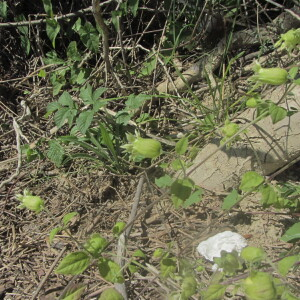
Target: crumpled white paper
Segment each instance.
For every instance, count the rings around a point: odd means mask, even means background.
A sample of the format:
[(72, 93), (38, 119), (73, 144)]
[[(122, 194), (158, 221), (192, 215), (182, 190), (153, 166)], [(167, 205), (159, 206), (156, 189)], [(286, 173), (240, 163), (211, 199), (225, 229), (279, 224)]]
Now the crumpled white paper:
[[(221, 251), (224, 250), (230, 253), (235, 250), (240, 254), (241, 250), (248, 245), (244, 237), (237, 233), (229, 231), (225, 231), (215, 235), (200, 243), (197, 248), (197, 251), (208, 260), (213, 262), (213, 257), (221, 257)], [(217, 265), (213, 265), (213, 270), (217, 270)]]

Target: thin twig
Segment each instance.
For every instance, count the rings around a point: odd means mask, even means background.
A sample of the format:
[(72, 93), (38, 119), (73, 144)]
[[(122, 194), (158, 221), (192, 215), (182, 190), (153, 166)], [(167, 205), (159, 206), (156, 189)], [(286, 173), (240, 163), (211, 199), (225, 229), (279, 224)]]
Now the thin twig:
[(15, 118), (13, 118), (13, 125), (16, 135), (16, 145), (18, 154), (17, 157), (18, 160), (17, 167), (14, 173), (6, 180), (2, 181), (0, 185), (0, 189), (10, 182), (16, 177), (19, 175), (22, 164), (22, 155), (20, 139), (23, 135), (21, 132), (21, 130)]
[(103, 57), (105, 62), (106, 68), (106, 72), (107, 74), (112, 70), (109, 58), (109, 30), (103, 19), (102, 15), (102, 11), (100, 5), (99, 0), (92, 0), (92, 2), (93, 14), (96, 22), (102, 31), (103, 49)]
[(64, 253), (66, 251), (67, 247), (64, 247), (58, 255), (54, 261), (44, 277), (39, 284), (37, 288), (32, 297), (32, 300), (36, 299), (40, 291), (48, 278), (54, 269), (56, 265)]
[[(127, 225), (129, 225), (125, 230), (120, 236), (118, 242), (117, 254), (116, 261), (119, 265), (121, 269), (121, 272), (123, 272), (124, 260), (124, 256), (126, 244), (126, 241), (128, 238), (132, 229), (133, 225), (136, 215), (139, 202), (141, 196), (142, 188), (145, 178), (143, 174), (140, 178), (136, 191), (130, 215), (128, 220)], [(124, 300), (127, 300), (128, 298), (125, 285), (124, 283), (120, 284), (121, 283), (117, 283), (114, 285), (116, 290), (123, 296)]]

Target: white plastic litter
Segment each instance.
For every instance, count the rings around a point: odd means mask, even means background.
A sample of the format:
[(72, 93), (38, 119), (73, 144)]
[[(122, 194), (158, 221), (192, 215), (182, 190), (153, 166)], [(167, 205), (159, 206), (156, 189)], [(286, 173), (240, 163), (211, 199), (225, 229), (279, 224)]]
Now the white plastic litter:
[[(213, 257), (221, 257), (221, 251), (224, 250), (228, 252), (235, 250), (240, 253), (243, 248), (247, 246), (247, 243), (244, 237), (237, 233), (229, 231), (225, 231), (215, 235), (200, 243), (197, 248), (197, 251), (209, 261), (213, 261)], [(213, 270), (217, 269), (217, 265), (213, 265)]]

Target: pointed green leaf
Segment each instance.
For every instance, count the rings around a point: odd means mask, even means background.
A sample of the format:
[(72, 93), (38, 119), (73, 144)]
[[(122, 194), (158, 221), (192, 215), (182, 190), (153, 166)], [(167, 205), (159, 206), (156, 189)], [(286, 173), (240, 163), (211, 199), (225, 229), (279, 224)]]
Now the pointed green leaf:
[(82, 59), (82, 58), (77, 48), (77, 44), (76, 41), (71, 41), (69, 45), (68, 44), (67, 52), (67, 56), (69, 60), (74, 61), (81, 61)]
[(260, 191), (262, 196), (261, 200), (261, 204), (265, 207), (272, 206), (270, 205), (274, 205), (277, 203), (278, 197), (276, 192), (273, 187), (269, 185), (265, 185), (260, 188)]
[(250, 191), (264, 182), (264, 177), (253, 171), (249, 171), (244, 174), (242, 178), (241, 183), (239, 187), (241, 190), (246, 192)]
[(82, 284), (76, 284), (78, 285), (73, 285), (69, 288), (67, 290), (63, 295), (61, 299), (64, 300), (77, 300), (81, 298), (81, 296), (86, 288), (86, 286)]
[(52, 161), (56, 166), (56, 167), (60, 167), (63, 161), (65, 155), (65, 151), (63, 147), (56, 141), (55, 140), (51, 140), (47, 143), (49, 144), (49, 149), (47, 153), (47, 156), (51, 162)]
[(230, 194), (226, 196), (223, 202), (222, 209), (226, 210), (230, 210), (240, 199), (240, 197), (237, 190), (235, 189), (233, 189)]
[(116, 222), (116, 223), (113, 228), (113, 234), (118, 236), (119, 235), (121, 234), (126, 225), (126, 223), (124, 222)]
[(43, 2), (44, 9), (48, 17), (52, 18), (53, 17), (53, 13), (51, 0), (42, 0)]
[(285, 108), (275, 105), (277, 104), (271, 103), (269, 109), (270, 117), (271, 115), (272, 123), (274, 124), (284, 119), (287, 115), (287, 110)]
[(74, 108), (74, 102), (71, 96), (68, 92), (64, 91), (62, 95), (59, 98), (58, 103), (59, 103), (64, 106), (66, 106), (70, 108)]
[(64, 226), (68, 226), (66, 225), (77, 215), (79, 214), (76, 212), (71, 212), (69, 213), (65, 215), (64, 214), (63, 221)]
[(173, 182), (173, 178), (167, 174), (159, 178), (155, 178), (155, 184), (160, 188), (169, 187), (171, 186)]
[(104, 290), (100, 296), (98, 300), (124, 300), (123, 296), (113, 288), (109, 288), (105, 290)]
[(174, 258), (165, 258), (160, 261), (160, 273), (162, 278), (166, 278), (170, 276), (170, 275), (175, 273), (177, 268), (176, 259)]
[(227, 286), (222, 285), (218, 284), (210, 284), (208, 288), (203, 294), (203, 300), (219, 300), (223, 299)]
[(76, 120), (76, 124), (79, 131), (83, 134), (85, 134), (88, 129), (93, 121), (94, 113), (92, 110), (89, 110), (81, 112)]
[(203, 190), (201, 189), (199, 189), (197, 190), (191, 194), (189, 198), (183, 203), (183, 208), (186, 208), (194, 204), (196, 204), (202, 201), (202, 196)]
[(186, 137), (181, 138), (178, 142), (177, 142), (175, 146), (175, 150), (178, 155), (183, 155), (186, 151), (188, 147), (188, 138)]
[(128, 5), (134, 17), (136, 16), (138, 7), (139, 5), (139, 0), (128, 0)]
[(47, 113), (51, 113), (61, 108), (61, 104), (59, 104), (59, 103), (55, 101), (56, 102), (52, 102), (47, 105)]
[(89, 265), (90, 263), (90, 257), (84, 252), (74, 252), (69, 254), (60, 262), (58, 268), (54, 271), (58, 274), (71, 275), (77, 275), (83, 273)]
[(4, 19), (6, 19), (7, 15), (7, 1), (1, 1), (0, 4), (0, 17)]
[(89, 84), (87, 84), (87, 85), (81, 88), (80, 93), (80, 97), (86, 105), (87, 104), (93, 104), (94, 100), (93, 102), (93, 90), (91, 85)]
[(99, 259), (98, 268), (100, 273), (103, 278), (110, 282), (115, 283), (123, 283), (124, 281), (124, 279), (119, 265), (113, 261), (102, 257), (102, 258)]
[(288, 71), (290, 72), (288, 72), (291, 79), (294, 79), (296, 76), (298, 72), (299, 67), (298, 69), (298, 67), (293, 67)]
[(98, 233), (95, 233), (91, 235), (91, 236), (84, 245), (85, 250), (87, 251), (95, 257), (97, 257), (105, 247), (107, 244), (107, 240), (104, 238)]
[(62, 229), (62, 227), (56, 227), (52, 229), (49, 235), (49, 243), (51, 244), (57, 233), (58, 234)]
[(299, 239), (300, 237), (300, 222), (298, 222), (291, 226), (281, 238), (283, 241), (287, 242), (291, 241), (295, 239)]
[(93, 92), (92, 99), (94, 105), (99, 99), (103, 93), (108, 89), (104, 87), (101, 87), (97, 89)]
[(295, 264), (295, 263), (299, 262), (300, 258), (300, 255), (293, 255), (295, 256), (290, 256), (286, 257), (279, 261), (278, 265), (278, 269), (280, 273), (282, 276), (286, 276), (290, 270)]
[(53, 48), (55, 48), (55, 40), (60, 30), (60, 26), (58, 22), (54, 19), (47, 19), (46, 22), (46, 31), (47, 35), (51, 41)]
[(99, 33), (96, 29), (90, 22), (86, 22), (83, 26), (81, 26), (78, 32), (80, 36), (80, 38), (84, 45), (90, 50), (96, 53), (97, 51), (98, 53), (99, 41)]

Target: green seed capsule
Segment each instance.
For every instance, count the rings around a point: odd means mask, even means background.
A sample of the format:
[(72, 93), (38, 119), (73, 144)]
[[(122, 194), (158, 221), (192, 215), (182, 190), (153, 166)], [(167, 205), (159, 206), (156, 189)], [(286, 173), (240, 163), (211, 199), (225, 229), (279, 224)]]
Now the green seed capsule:
[(152, 159), (157, 157), (161, 154), (162, 150), (161, 145), (159, 141), (153, 139), (149, 139), (145, 138), (137, 137), (135, 141), (133, 143), (133, 155), (140, 155), (144, 157), (145, 158), (150, 158)]
[(26, 208), (37, 213), (39, 213), (44, 207), (44, 200), (42, 199), (38, 196), (33, 196), (28, 190), (24, 190), (24, 191), (23, 195), (20, 194), (16, 195), (16, 198), (22, 203), (17, 207), (20, 208)]
[(276, 41), (275, 47), (279, 47), (280, 45), (280, 49), (287, 49), (289, 52), (296, 48), (300, 43), (300, 28), (296, 29), (292, 29), (285, 33), (286, 34), (281, 34), (281, 37), (279, 41), (277, 43)]
[(285, 70), (281, 68), (262, 68), (258, 62), (257, 61), (254, 70), (257, 73), (250, 78), (250, 80), (265, 84), (276, 85), (280, 85), (286, 83), (288, 79), (288, 72)]

